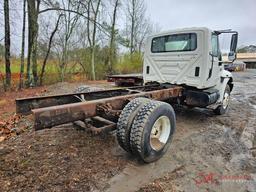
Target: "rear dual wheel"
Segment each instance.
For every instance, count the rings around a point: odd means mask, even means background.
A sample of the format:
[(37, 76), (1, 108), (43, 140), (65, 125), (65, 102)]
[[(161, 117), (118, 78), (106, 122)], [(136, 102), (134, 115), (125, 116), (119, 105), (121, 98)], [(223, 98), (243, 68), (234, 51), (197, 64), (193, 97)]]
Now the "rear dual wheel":
[[(169, 104), (161, 102), (149, 100), (142, 101), (132, 114), (128, 119), (132, 120), (127, 127), (121, 126), (124, 119), (120, 117), (118, 123), (117, 133), (126, 132), (125, 138), (130, 138), (126, 140), (126, 144), (124, 148), (122, 143), (120, 137), (118, 140), (121, 147), (135, 155), (140, 159), (148, 163), (155, 161), (162, 157), (166, 152), (170, 144), (173, 134), (175, 130), (176, 126), (175, 114), (173, 108)], [(121, 135), (117, 134), (117, 139)], [(129, 143), (127, 142), (129, 139)]]
[(143, 98), (136, 98), (134, 99), (126, 105), (122, 111), (117, 124), (117, 140), (119, 144), (125, 151), (130, 152), (131, 152), (130, 143), (130, 137), (131, 127), (135, 117), (141, 107), (146, 103), (150, 101), (149, 99)]

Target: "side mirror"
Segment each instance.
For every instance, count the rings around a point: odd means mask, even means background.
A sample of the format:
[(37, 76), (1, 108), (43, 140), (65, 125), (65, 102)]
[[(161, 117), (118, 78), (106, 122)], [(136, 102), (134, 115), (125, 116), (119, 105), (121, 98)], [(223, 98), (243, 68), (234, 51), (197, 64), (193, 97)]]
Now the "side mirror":
[(233, 34), (231, 39), (230, 52), (236, 52), (238, 40), (238, 34), (236, 33), (237, 34)]
[(236, 53), (232, 51), (228, 54), (228, 60), (232, 62), (234, 62), (236, 59)]
[(230, 51), (228, 55), (228, 60), (232, 62), (235, 60), (236, 60), (236, 52), (238, 40), (238, 34), (236, 33), (237, 34), (233, 34), (231, 40)]

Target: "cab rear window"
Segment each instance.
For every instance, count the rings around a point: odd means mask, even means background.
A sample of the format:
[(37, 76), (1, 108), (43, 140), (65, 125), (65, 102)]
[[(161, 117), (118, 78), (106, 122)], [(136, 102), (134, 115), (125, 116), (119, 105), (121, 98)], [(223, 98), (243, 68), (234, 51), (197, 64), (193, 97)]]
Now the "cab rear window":
[(173, 52), (194, 51), (197, 47), (197, 37), (196, 33), (188, 33), (184, 34), (175, 34), (158, 37), (153, 38), (152, 43), (151, 49), (152, 53), (172, 52)]

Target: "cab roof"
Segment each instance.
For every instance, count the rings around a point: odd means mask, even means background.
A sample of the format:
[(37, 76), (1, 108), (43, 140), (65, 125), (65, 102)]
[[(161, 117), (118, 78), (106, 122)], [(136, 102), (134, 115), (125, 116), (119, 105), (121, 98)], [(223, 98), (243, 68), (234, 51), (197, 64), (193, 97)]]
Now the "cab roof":
[(211, 33), (212, 31), (212, 30), (206, 27), (193, 27), (189, 28), (180, 28), (178, 29), (165, 31), (151, 35), (150, 37), (154, 37), (166, 35), (176, 33), (193, 32), (202, 31), (206, 33)]

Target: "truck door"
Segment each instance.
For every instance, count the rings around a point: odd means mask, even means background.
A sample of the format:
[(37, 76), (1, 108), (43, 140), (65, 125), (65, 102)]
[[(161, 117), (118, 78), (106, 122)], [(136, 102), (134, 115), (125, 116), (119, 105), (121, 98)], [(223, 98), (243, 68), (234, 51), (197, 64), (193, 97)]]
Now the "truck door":
[(221, 68), (220, 66), (221, 54), (220, 50), (219, 45), (218, 35), (217, 35), (213, 33), (211, 38), (212, 50), (210, 55), (211, 57), (211, 67), (209, 73), (209, 81), (214, 82), (216, 85), (219, 81), (220, 77), (220, 72)]

